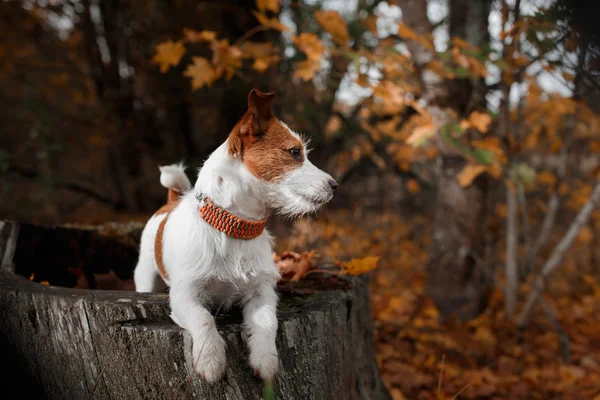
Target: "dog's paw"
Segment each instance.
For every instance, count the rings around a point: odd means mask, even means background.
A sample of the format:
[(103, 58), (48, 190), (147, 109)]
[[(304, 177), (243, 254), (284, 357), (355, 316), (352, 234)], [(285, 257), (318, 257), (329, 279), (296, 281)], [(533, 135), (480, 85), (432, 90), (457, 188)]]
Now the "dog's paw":
[(209, 341), (205, 338), (194, 341), (193, 349), (194, 361), (194, 371), (209, 383), (215, 383), (221, 379), (226, 369), (226, 347), (224, 341), (217, 332)]
[(273, 345), (273, 348), (267, 351), (251, 351), (250, 358), (250, 365), (254, 370), (255, 374), (264, 380), (268, 381), (273, 379), (276, 375), (278, 370), (279, 362), (277, 351)]

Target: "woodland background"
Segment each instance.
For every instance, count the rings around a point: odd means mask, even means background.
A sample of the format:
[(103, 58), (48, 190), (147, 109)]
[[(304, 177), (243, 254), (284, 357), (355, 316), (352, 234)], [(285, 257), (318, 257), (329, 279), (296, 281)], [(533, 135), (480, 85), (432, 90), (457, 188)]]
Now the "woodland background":
[(597, 27), (598, 6), (593, 1), (553, 0), (283, 0), (232, 1), (142, 0), (0, 1), (0, 193), (0, 217), (46, 224), (102, 225), (113, 221), (140, 226), (165, 199), (157, 166), (184, 160), (191, 176), (246, 110), (246, 94), (254, 87), (277, 93), (276, 113), (294, 129), (312, 137), (312, 160), (341, 183), (334, 200), (314, 218), (270, 222), (279, 239), (278, 252), (292, 250), (297, 260), (309, 260), (313, 266), (355, 258), (347, 268), (361, 272), (372, 268), (372, 298), (379, 363), (383, 377), (394, 399), (600, 398), (600, 210), (600, 154), (600, 38)]

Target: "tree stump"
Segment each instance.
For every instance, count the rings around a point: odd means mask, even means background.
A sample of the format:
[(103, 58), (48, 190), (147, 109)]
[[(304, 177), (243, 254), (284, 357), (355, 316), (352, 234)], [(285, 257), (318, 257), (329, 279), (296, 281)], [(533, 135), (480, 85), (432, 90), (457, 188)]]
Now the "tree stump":
[[(71, 399), (230, 399), (239, 400), (262, 399), (263, 383), (254, 376), (247, 360), (247, 349), (239, 310), (217, 315), (218, 328), (227, 344), (228, 366), (222, 382), (210, 385), (193, 374), (190, 336), (170, 320), (167, 294), (141, 294), (129, 291), (86, 290), (44, 285), (31, 281), (19, 271), (64, 268), (58, 262), (68, 259), (63, 253), (79, 253), (77, 264), (102, 260), (102, 253), (94, 250), (100, 241), (104, 247), (111, 241), (90, 230), (41, 227), (10, 222), (0, 223), (0, 258), (2, 265), (0, 276), (0, 333), (3, 369), (9, 371), (5, 378), (24, 398)], [(275, 399), (389, 399), (381, 380), (375, 357), (367, 276), (335, 279), (311, 278), (298, 284), (281, 286), (277, 343), (280, 360), (280, 370), (274, 386)], [(58, 260), (48, 256), (55, 253), (64, 255)], [(123, 260), (133, 268), (135, 260)], [(116, 253), (128, 255), (122, 248)], [(115, 241), (114, 248), (124, 244)]]

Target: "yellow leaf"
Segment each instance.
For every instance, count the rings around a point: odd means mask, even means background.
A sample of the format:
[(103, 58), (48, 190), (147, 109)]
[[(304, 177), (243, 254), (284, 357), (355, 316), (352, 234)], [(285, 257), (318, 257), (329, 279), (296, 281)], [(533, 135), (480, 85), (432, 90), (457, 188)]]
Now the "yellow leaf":
[(275, 13), (279, 12), (280, 8), (280, 1), (278, 0), (256, 0), (256, 5), (259, 10), (264, 13), (267, 10), (271, 11)]
[(405, 102), (402, 87), (395, 83), (391, 81), (387, 80), (383, 80), (377, 86), (373, 88), (373, 96), (381, 100), (385, 107), (388, 112), (392, 113), (392, 111), (399, 111)]
[(471, 185), (474, 179), (486, 170), (486, 166), (480, 165), (468, 164), (457, 174), (457, 179), (461, 187), (467, 187)]
[(406, 40), (410, 40), (431, 51), (434, 51), (435, 49), (432, 42), (426, 38), (410, 28), (406, 25), (401, 23), (398, 27), (398, 35), (402, 38)]
[(348, 262), (342, 263), (342, 274), (356, 275), (360, 275), (375, 269), (380, 258), (379, 256), (372, 256), (359, 259), (357, 258), (353, 259)]
[(414, 179), (410, 179), (407, 183), (406, 185), (407, 189), (410, 193), (418, 193), (420, 190), (420, 186), (418, 182)]
[(323, 44), (315, 34), (311, 33), (302, 33), (301, 35), (293, 37), (293, 42), (299, 49), (305, 53), (308, 59), (318, 61), (322, 59), (325, 49)]
[(248, 41), (240, 44), (240, 49), (246, 57), (251, 57), (256, 59), (263, 58), (270, 56), (276, 53), (276, 49), (271, 43), (267, 42), (264, 43), (260, 42), (254, 42)]
[(543, 171), (537, 174), (537, 181), (541, 184), (549, 185), (550, 186), (554, 186), (556, 182), (556, 178), (555, 175), (547, 171)]
[(487, 137), (482, 140), (474, 140), (470, 143), (476, 148), (485, 149), (491, 151), (495, 155), (497, 159), (503, 163), (507, 161), (507, 158), (499, 138), (495, 137)]
[(228, 40), (225, 39), (213, 42), (211, 46), (213, 53), (212, 64), (215, 68), (216, 76), (219, 77), (226, 73), (226, 79), (229, 80), (242, 65), (242, 58), (243, 54), (239, 47), (235, 46), (229, 44)]
[(311, 80), (320, 69), (320, 62), (313, 60), (309, 59), (296, 63), (296, 69), (293, 75), (294, 78), (299, 78), (303, 80), (303, 81), (307, 81)]
[(339, 13), (333, 10), (326, 10), (324, 11), (319, 11), (315, 12), (315, 17), (317, 21), (326, 31), (332, 35), (332, 38), (335, 43), (341, 46), (345, 46), (349, 40), (349, 35), (347, 30), (346, 23)]
[(290, 28), (280, 23), (278, 19), (276, 18), (269, 18), (265, 15), (263, 13), (255, 12), (257, 11), (252, 11), (253, 15), (256, 17), (260, 24), (268, 28), (276, 30), (283, 32), (284, 31), (289, 31)]
[(255, 59), (255, 61), (252, 67), (255, 70), (261, 73), (273, 65), (278, 63), (280, 59), (279, 55), (277, 53), (277, 48), (268, 42), (264, 43), (258, 42), (244, 42), (240, 47), (244, 57), (251, 57)]
[(436, 131), (436, 126), (432, 123), (428, 123), (428, 124), (420, 126), (414, 129), (411, 135), (406, 139), (406, 143), (412, 146), (417, 147), (422, 144), (434, 135)]
[(185, 28), (183, 32), (186, 40), (191, 43), (204, 42), (208, 42), (216, 40), (217, 34), (215, 31), (208, 30), (204, 30), (199, 32), (189, 29)]
[(177, 66), (185, 52), (185, 49), (182, 41), (172, 42), (174, 41), (170, 40), (159, 44), (155, 47), (156, 53), (152, 60), (153, 63), (160, 65), (160, 69), (161, 73), (166, 73), (171, 66)]
[(256, 59), (252, 67), (255, 70), (261, 73), (262, 73), (266, 70), (272, 65), (276, 64), (279, 60), (279, 56), (275, 55), (270, 57)]
[(370, 15), (367, 17), (361, 22), (364, 27), (370, 32), (374, 35), (377, 35), (378, 33), (377, 23), (378, 17), (374, 15)]
[(489, 126), (491, 122), (491, 118), (489, 114), (476, 111), (473, 111), (469, 117), (469, 123), (476, 129), (483, 134), (487, 133)]
[(401, 38), (415, 41), (419, 40), (419, 34), (406, 25), (401, 23), (398, 27), (398, 34)]
[(183, 75), (192, 79), (192, 89), (194, 90), (199, 89), (206, 85), (210, 87), (217, 77), (215, 70), (208, 60), (202, 57), (193, 57), (193, 64), (188, 65)]

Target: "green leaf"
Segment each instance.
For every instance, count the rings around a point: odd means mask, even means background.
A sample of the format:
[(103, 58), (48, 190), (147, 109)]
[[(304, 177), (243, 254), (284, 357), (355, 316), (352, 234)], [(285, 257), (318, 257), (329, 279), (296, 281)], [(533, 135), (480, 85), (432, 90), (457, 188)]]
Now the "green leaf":
[(520, 163), (513, 168), (510, 174), (511, 180), (524, 186), (525, 187), (529, 186), (535, 182), (536, 176), (536, 171), (525, 163)]
[(474, 150), (473, 155), (476, 161), (480, 164), (487, 165), (491, 165), (493, 161), (494, 156), (492, 152), (488, 150), (479, 148)]

